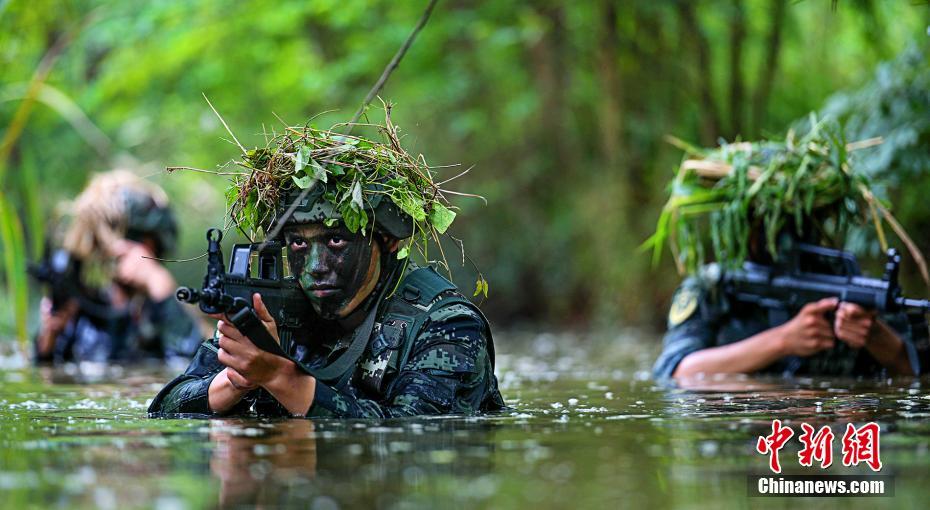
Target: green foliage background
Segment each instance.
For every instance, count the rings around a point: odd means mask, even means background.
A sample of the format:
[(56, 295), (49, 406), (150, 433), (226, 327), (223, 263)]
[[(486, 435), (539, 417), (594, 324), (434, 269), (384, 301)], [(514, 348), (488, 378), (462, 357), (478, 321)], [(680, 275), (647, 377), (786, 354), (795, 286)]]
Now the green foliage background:
[[(874, 75), (876, 67), (913, 44), (916, 52), (927, 47), (930, 6), (906, 0), (840, 0), (833, 11), (829, 0), (559, 1), (443, 0), (381, 95), (397, 104), (393, 114), (409, 151), (424, 153), (431, 164), (461, 163), (476, 168), (448, 187), (484, 195), (489, 204), (464, 199), (453, 230), (492, 284), (485, 308), (498, 323), (525, 320), (560, 326), (624, 323), (659, 324), (678, 277), (669, 259), (654, 273), (648, 255), (635, 250), (652, 230), (681, 151), (662, 141), (666, 133), (710, 147), (718, 140), (777, 135), (842, 89), (877, 88), (894, 100), (905, 94)], [(332, 108), (316, 121), (322, 126), (348, 119), (419, 16), (426, 2), (339, 0), (211, 0), (191, 2), (0, 0), (0, 131), (10, 134), (29, 82), (56, 41), (71, 30), (75, 37), (59, 51), (22, 131), (0, 163), (4, 241), (24, 237), (23, 251), (4, 243), (4, 278), (23, 280), (9, 272), (36, 254), (56, 204), (80, 191), (90, 172), (129, 165), (167, 188), (183, 220), (179, 258), (201, 253), (204, 228), (222, 223), (225, 180), (198, 173), (164, 174), (166, 164), (213, 168), (238, 154), (201, 95), (206, 94), (246, 146), (263, 145), (262, 130), (281, 126), (274, 113), (293, 125)], [(925, 232), (930, 216), (924, 194), (930, 183), (916, 178), (920, 185), (891, 189), (900, 218)], [(895, 111), (922, 120), (915, 141), (927, 152), (926, 96), (918, 93)], [(850, 93), (825, 107), (853, 116), (874, 107), (871, 96)], [(182, 283), (198, 282), (203, 268), (200, 261), (170, 266)], [(0, 336), (11, 337), (19, 305), (0, 312)], [(908, 165), (909, 176), (927, 173), (926, 158)], [(469, 289), (475, 276), (466, 266), (455, 275)], [(897, 124), (886, 118), (886, 125), (862, 133), (880, 136)], [(462, 169), (447, 169), (436, 178), (450, 177)], [(906, 75), (889, 64), (885, 74)], [(880, 171), (895, 175), (897, 163)]]

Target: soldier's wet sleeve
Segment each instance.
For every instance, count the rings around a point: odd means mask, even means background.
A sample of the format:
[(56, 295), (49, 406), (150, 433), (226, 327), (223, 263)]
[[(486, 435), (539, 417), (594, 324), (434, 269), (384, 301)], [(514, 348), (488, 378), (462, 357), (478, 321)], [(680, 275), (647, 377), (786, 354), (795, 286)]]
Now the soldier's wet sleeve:
[(653, 366), (653, 376), (657, 379), (670, 378), (681, 361), (690, 354), (712, 346), (716, 332), (716, 327), (712, 319), (711, 303), (695, 279), (688, 279), (679, 287), (672, 301), (668, 318), (668, 328), (663, 340), (663, 349)]
[(925, 357), (927, 334), (927, 325), (925, 317), (922, 313), (911, 316), (903, 312), (891, 314), (883, 314), (878, 318), (889, 326), (903, 342), (912, 371), (916, 375), (924, 375), (928, 369)]
[(172, 296), (159, 302), (151, 302), (147, 304), (148, 321), (156, 331), (154, 335), (161, 339), (165, 357), (175, 356), (190, 359), (197, 351), (202, 339), (201, 333), (195, 321)]
[(496, 391), (485, 331), (486, 325), (482, 318), (468, 307), (458, 304), (452, 304), (430, 313), (405, 362), (388, 388), (383, 401), (363, 399), (318, 382), (316, 386), (314, 401), (308, 413), (310, 417), (378, 418), (455, 413), (473, 413), (479, 411), (489, 392)]
[(179, 414), (212, 414), (209, 404), (208, 395), (209, 387), (213, 379), (224, 367), (217, 359), (217, 348), (210, 339), (202, 343), (186, 371), (167, 384), (155, 397), (148, 410), (151, 415), (161, 416)]

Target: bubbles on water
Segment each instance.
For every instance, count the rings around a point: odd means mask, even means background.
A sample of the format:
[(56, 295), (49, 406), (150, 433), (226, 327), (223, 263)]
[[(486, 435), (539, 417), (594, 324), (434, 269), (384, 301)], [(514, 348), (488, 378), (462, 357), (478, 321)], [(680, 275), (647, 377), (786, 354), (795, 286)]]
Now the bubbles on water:
[(37, 402), (32, 400), (29, 400), (19, 403), (10, 404), (8, 409), (40, 410), (46, 410), (57, 409), (57, 406), (51, 403), (47, 402)]

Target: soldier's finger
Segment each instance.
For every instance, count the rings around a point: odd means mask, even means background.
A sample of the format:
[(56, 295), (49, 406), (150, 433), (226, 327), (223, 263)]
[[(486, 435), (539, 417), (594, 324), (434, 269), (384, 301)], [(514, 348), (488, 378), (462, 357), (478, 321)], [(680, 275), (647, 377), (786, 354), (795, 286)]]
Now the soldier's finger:
[(841, 312), (845, 316), (853, 319), (868, 316), (868, 311), (862, 307), (854, 303), (844, 302), (843, 304), (842, 302), (838, 311), (838, 316)]
[(260, 294), (255, 292), (253, 295), (253, 307), (255, 308), (257, 316), (264, 322), (274, 322), (274, 320), (264, 303)]
[(244, 390), (251, 389), (257, 386), (250, 381), (235, 369), (227, 366), (227, 377), (233, 386), (240, 390)]
[(228, 337), (234, 341), (240, 342), (244, 340), (244, 336), (242, 334), (238, 329), (231, 325), (225, 322), (218, 323), (217, 328), (224, 337)]
[(217, 358), (220, 363), (228, 367), (234, 366), (236, 359), (224, 349), (220, 348), (217, 352)]
[(813, 314), (822, 314), (834, 310), (837, 306), (839, 302), (838, 298), (833, 297), (829, 298), (825, 298), (815, 302), (806, 304), (802, 309), (802, 312)]

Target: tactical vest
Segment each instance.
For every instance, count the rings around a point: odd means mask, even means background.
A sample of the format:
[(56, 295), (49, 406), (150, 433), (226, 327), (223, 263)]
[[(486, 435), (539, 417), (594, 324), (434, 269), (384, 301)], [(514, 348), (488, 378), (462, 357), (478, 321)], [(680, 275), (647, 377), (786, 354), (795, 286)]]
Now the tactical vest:
[(467, 307), (481, 317), (484, 324), (488, 353), (493, 371), (494, 359), (493, 342), (487, 320), (478, 307), (457, 291), (457, 287), (431, 267), (421, 267), (410, 272), (399, 283), (394, 293), (379, 306), (372, 330), (368, 332), (366, 348), (354, 359), (350, 356), (336, 360), (332, 365), (313, 371), (317, 377), (339, 389), (345, 388), (355, 377), (358, 382), (358, 388), (372, 395), (380, 396), (386, 393), (384, 383), (385, 375), (397, 372), (407, 361), (416, 339), (423, 328), (431, 312), (450, 305), (459, 304)]

